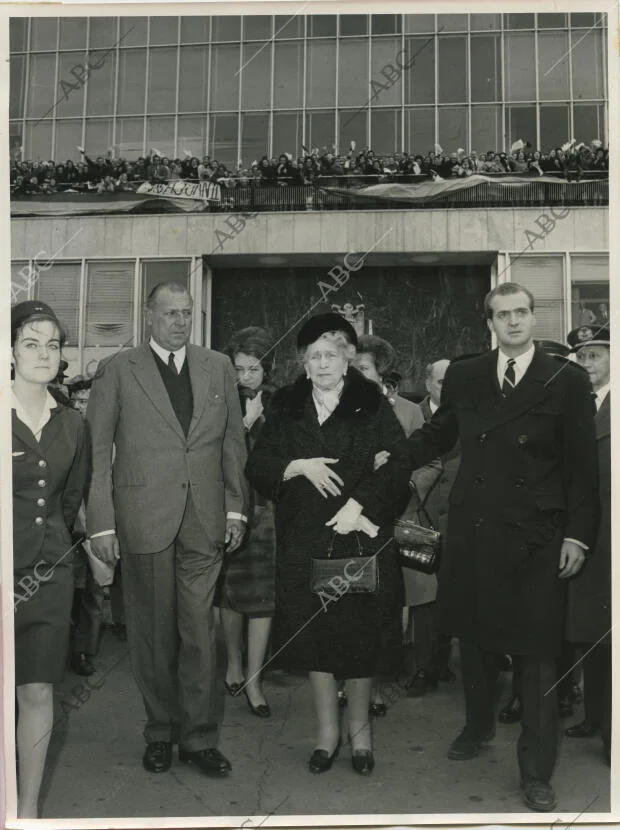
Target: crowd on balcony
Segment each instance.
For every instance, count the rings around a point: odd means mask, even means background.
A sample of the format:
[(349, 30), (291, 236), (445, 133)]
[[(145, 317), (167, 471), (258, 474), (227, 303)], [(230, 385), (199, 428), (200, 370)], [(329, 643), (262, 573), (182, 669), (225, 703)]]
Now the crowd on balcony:
[(517, 174), (535, 176), (552, 174), (576, 181), (593, 173), (600, 175), (608, 170), (609, 149), (596, 139), (588, 143), (572, 141), (546, 152), (531, 149), (531, 145), (520, 140), (514, 143), (508, 153), (492, 150), (479, 153), (474, 149), (467, 153), (462, 148), (446, 153), (439, 144), (424, 155), (409, 153), (379, 154), (368, 148), (356, 153), (356, 144), (352, 142), (346, 155), (325, 149), (302, 147), (302, 155), (295, 159), (288, 151), (270, 159), (266, 154), (246, 167), (241, 160), (231, 168), (207, 155), (201, 159), (186, 152), (185, 157), (172, 159), (152, 148), (150, 154), (133, 160), (99, 156), (93, 159), (79, 146), (80, 161), (12, 161), (10, 173), (11, 195), (49, 194), (59, 192), (135, 192), (142, 183), (163, 184), (179, 181), (216, 183), (231, 188), (256, 184), (264, 186), (312, 185), (323, 177), (344, 180), (354, 177), (364, 183), (383, 181), (411, 181), (413, 176), (442, 180), (467, 177), (476, 174), (500, 176)]

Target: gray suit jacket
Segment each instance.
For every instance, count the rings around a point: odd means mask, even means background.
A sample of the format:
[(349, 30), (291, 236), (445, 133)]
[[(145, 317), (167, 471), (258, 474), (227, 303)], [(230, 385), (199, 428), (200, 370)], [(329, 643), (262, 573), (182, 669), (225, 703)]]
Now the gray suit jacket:
[(247, 498), (247, 485), (244, 474), (246, 450), (241, 412), (232, 365), (226, 356), (205, 348), (187, 345), (187, 358), (194, 399), (193, 416), (186, 438), (176, 416), (149, 345), (143, 345), (114, 355), (103, 364), (93, 385), (87, 412), (92, 435), (93, 471), (87, 505), (87, 527), (90, 535), (115, 527), (123, 553), (148, 553), (163, 550), (173, 542), (182, 521), (189, 487), (207, 539), (214, 545), (224, 544), (226, 512), (245, 513)]

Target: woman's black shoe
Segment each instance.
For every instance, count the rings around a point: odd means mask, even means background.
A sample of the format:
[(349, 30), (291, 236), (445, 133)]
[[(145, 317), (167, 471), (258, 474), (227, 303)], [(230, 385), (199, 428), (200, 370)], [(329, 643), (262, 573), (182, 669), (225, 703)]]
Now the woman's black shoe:
[(506, 706), (500, 710), (498, 717), (498, 721), (503, 724), (511, 724), (519, 722), (522, 717), (522, 704), (521, 699), (518, 695), (514, 695), (510, 700)]
[(376, 717), (384, 717), (387, 713), (387, 705), (383, 702), (371, 702), (369, 706), (369, 715)]
[(247, 691), (244, 687), (243, 692), (245, 696), (249, 707), (252, 713), (257, 716), (263, 718), (267, 718), (271, 716), (270, 708), (268, 704), (259, 704), (258, 706), (254, 706), (251, 702)]
[(345, 688), (343, 688), (338, 690), (337, 694), (338, 698), (338, 704), (340, 709), (346, 708), (347, 704), (347, 693)]
[(338, 755), (341, 747), (341, 739), (339, 739), (334, 751), (330, 756), (326, 750), (320, 749), (315, 749), (309, 761), (309, 772), (317, 774), (328, 771), (331, 767), (334, 761)]
[(352, 764), (354, 771), (362, 775), (370, 775), (374, 769), (375, 761), (372, 751), (368, 750), (355, 750), (352, 755)]
[(244, 689), (245, 681), (238, 683), (233, 682), (229, 684), (227, 681), (224, 681), (225, 688), (230, 696), (237, 697)]

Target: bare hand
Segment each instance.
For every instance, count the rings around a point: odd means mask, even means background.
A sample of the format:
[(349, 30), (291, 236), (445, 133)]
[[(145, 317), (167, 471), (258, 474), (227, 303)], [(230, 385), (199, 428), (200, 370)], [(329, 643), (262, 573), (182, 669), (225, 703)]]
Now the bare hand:
[(358, 524), (362, 510), (362, 506), (353, 499), (349, 499), (346, 503), (325, 525), (329, 527), (332, 526), (335, 532), (341, 534), (347, 534), (358, 529)]
[(585, 560), (585, 554), (583, 549), (575, 543), (570, 541), (564, 540), (561, 547), (558, 577), (562, 579), (569, 578), (577, 574), (583, 565)]
[(239, 519), (231, 518), (227, 518), (226, 521), (225, 546), (226, 552), (229, 553), (233, 552), (239, 548), (245, 534), (246, 528), (246, 523)]
[(246, 400), (245, 411), (244, 424), (249, 431), (259, 417), (263, 414), (264, 408), (262, 402), (262, 390), (252, 399), (248, 398)]
[(373, 471), (376, 471), (387, 462), (390, 457), (390, 453), (387, 451), (380, 451), (375, 455), (373, 467)]
[(320, 458), (303, 459), (301, 462), (301, 467), (303, 474), (315, 487), (325, 499), (329, 495), (336, 496), (340, 495), (341, 491), (339, 485), (344, 487), (344, 482), (337, 473), (326, 465), (337, 463), (338, 459), (319, 457)]
[(95, 557), (106, 564), (111, 566), (115, 565), (120, 556), (118, 539), (115, 533), (95, 537), (90, 539), (91, 547), (91, 551)]

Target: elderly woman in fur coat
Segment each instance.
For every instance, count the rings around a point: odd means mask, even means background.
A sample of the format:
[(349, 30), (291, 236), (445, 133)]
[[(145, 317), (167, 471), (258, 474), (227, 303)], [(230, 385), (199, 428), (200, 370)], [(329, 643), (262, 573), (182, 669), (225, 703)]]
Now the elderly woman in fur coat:
[[(276, 505), (276, 606), (273, 637), (274, 662), (282, 669), (309, 671), (318, 719), (317, 744), (308, 764), (311, 773), (327, 772), (341, 747), (337, 683), (346, 678), (349, 697), (349, 733), (354, 771), (367, 775), (375, 768), (368, 713), (373, 676), (396, 673), (402, 668), (401, 637), (402, 577), (396, 550), (392, 542), (393, 523), (407, 502), (409, 470), (395, 462), (387, 476), (384, 468), (373, 471), (376, 452), (397, 446), (404, 432), (380, 388), (348, 364), (355, 354), (357, 336), (352, 326), (338, 314), (328, 313), (310, 318), (300, 329), (297, 346), (305, 371), (294, 383), (275, 392), (265, 423), (247, 464), (246, 474), (253, 487)], [(324, 557), (332, 545), (334, 557), (356, 556), (360, 546), (367, 557), (376, 554), (378, 585), (372, 594), (347, 591), (330, 603), (311, 591), (312, 557)]]

